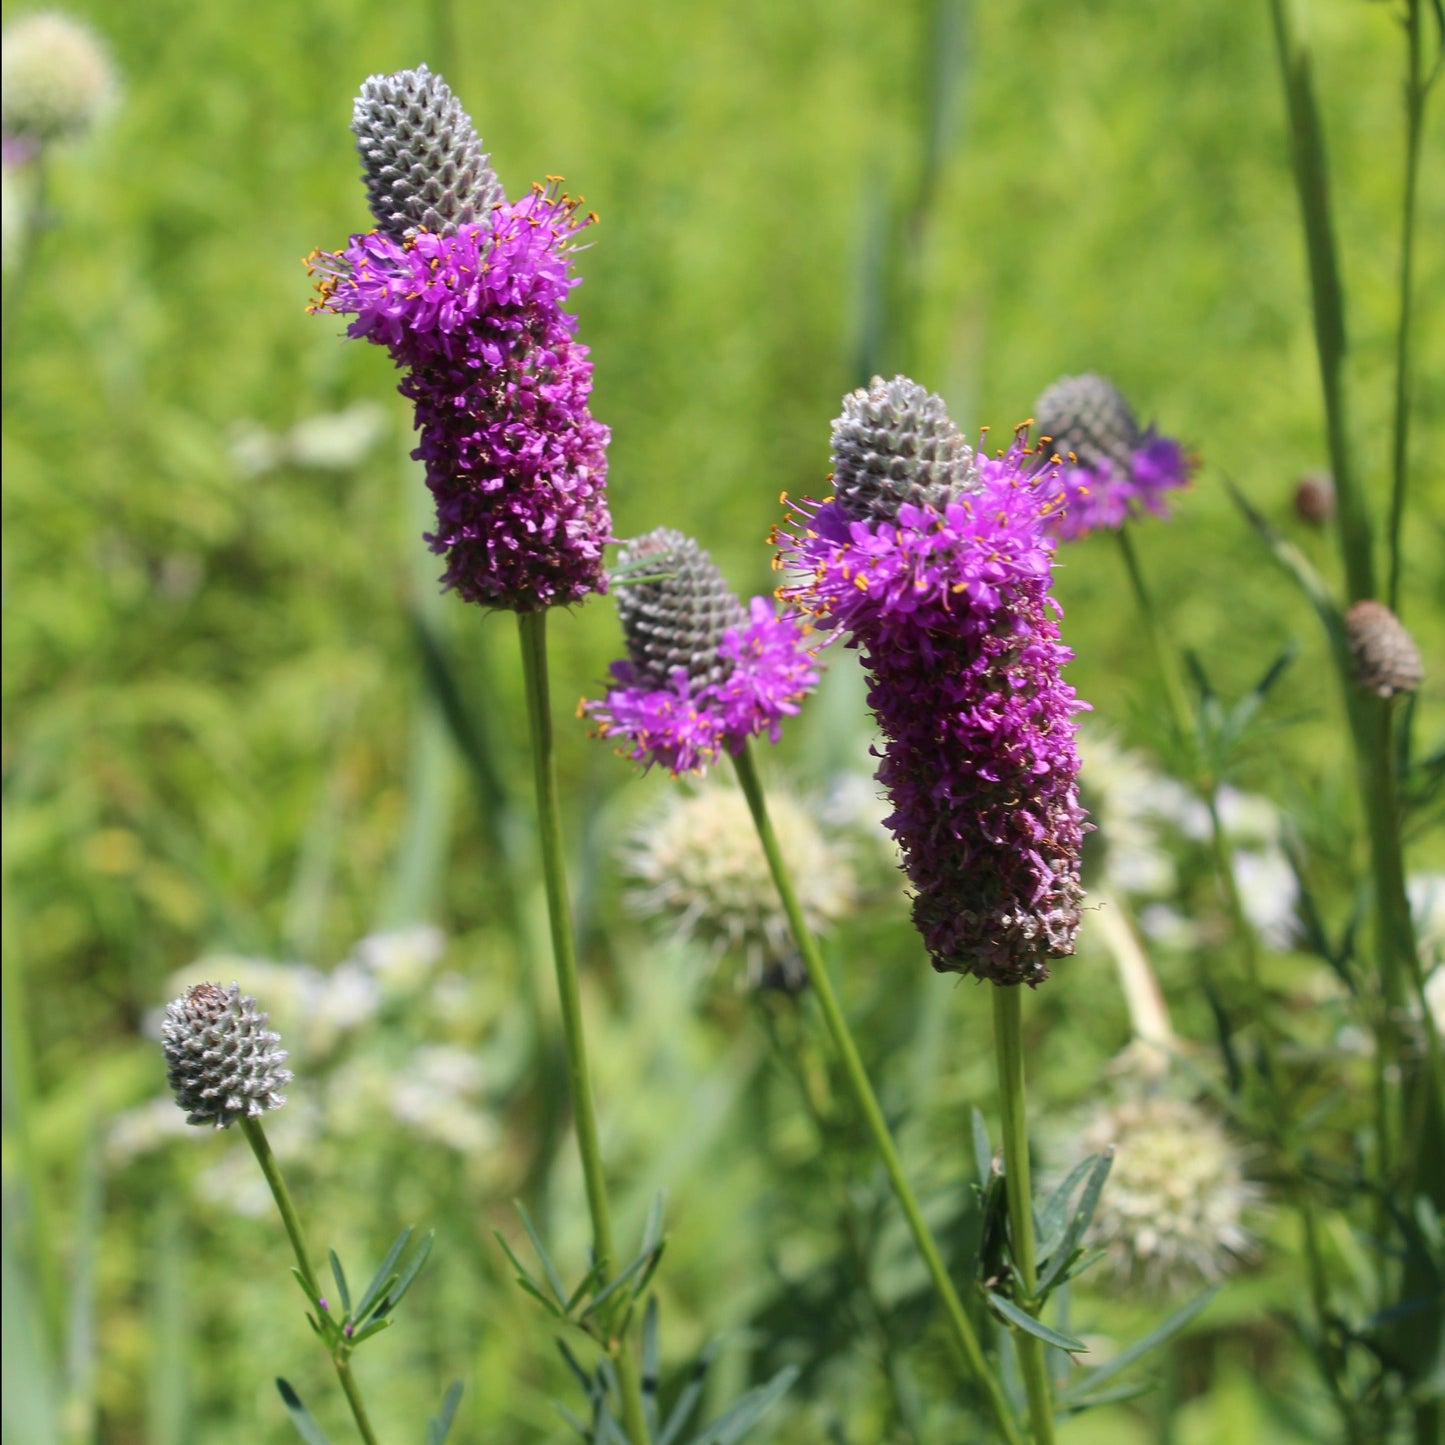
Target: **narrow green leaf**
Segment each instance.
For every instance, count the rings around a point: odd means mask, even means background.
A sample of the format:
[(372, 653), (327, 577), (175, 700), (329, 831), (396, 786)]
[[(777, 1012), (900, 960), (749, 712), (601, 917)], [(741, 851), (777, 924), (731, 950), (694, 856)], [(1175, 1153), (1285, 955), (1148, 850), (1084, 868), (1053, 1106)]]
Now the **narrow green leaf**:
[(1092, 1159), (1092, 1167), (1062, 1241), (1048, 1261), (1038, 1282), (1038, 1295), (1042, 1299), (1062, 1275), (1095, 1213), (1104, 1185), (1113, 1163), (1115, 1148), (1111, 1145)]
[(601, 1385), (581, 1364), (564, 1340), (557, 1339), (555, 1343), (564, 1360), (582, 1387), (590, 1402), (595, 1405), (601, 1394)]
[(656, 1262), (657, 1254), (651, 1256), (643, 1255), (635, 1259), (617, 1276), (592, 1298), (581, 1312), (578, 1318), (585, 1319), (594, 1313), (629, 1280), (645, 1267)]
[(548, 1254), (525, 1206), (520, 1200), (514, 1200), (514, 1205), (520, 1216), (551, 1288), (556, 1296), (557, 1302), (565, 1307), (568, 1296), (561, 1279)]
[(355, 1329), (349, 1339), (349, 1343), (353, 1348), (367, 1339), (391, 1326), (393, 1322), (390, 1318), (380, 1317), (371, 1320), (359, 1329)]
[(1209, 1304), (1218, 1292), (1219, 1286), (1212, 1286), (1172, 1315), (1149, 1334), (1111, 1359), (1090, 1372), (1058, 1397), (1060, 1404), (1068, 1404), (1074, 1399), (1094, 1395), (1099, 1386), (1120, 1374), (1183, 1329)]
[(573, 1310), (583, 1297), (600, 1283), (602, 1271), (600, 1262), (594, 1261), (593, 1265), (583, 1277), (566, 1301), (563, 1310), (564, 1315), (570, 1316)]
[(972, 1139), (979, 1186), (984, 1187), (988, 1183), (991, 1165), (992, 1153), (986, 1122), (980, 1110), (975, 1106), (971, 1113), (972, 1131)]
[(986, 1291), (989, 1302), (1008, 1323), (1045, 1342), (1070, 1354), (1087, 1353), (1087, 1347), (1083, 1342), (1048, 1327), (1007, 1298), (992, 1291)]
[(328, 1439), (286, 1379), (278, 1377), (275, 1382), (291, 1421), (306, 1445), (330, 1445)]
[(675, 1402), (661, 1433), (655, 1441), (655, 1445), (675, 1445), (700, 1400), (709, 1370), (716, 1352), (716, 1342), (710, 1342), (702, 1351), (694, 1365), (688, 1381)]
[(435, 1230), (429, 1231), (411, 1257), (396, 1284), (388, 1290), (385, 1298), (375, 1311), (373, 1318), (379, 1318), (395, 1309), (412, 1285), (431, 1252), (435, 1237)]
[(351, 1313), (351, 1302), (348, 1284), (343, 1267), (334, 1249), (328, 1251), (331, 1270), (336, 1283), (344, 1316), (349, 1317)]
[(798, 1367), (790, 1365), (779, 1371), (768, 1383), (749, 1392), (733, 1405), (726, 1413), (694, 1439), (691, 1445), (733, 1445), (791, 1388), (799, 1373)]
[(443, 1445), (454, 1421), (462, 1393), (462, 1382), (458, 1380), (453, 1382), (447, 1391), (435, 1416), (428, 1422), (427, 1433), (427, 1445)]
[(659, 1360), (658, 1329), (659, 1305), (654, 1295), (645, 1307), (641, 1335), (641, 1389), (645, 1420), (649, 1441), (657, 1436), (659, 1416)]
[(1156, 1387), (1156, 1382), (1149, 1380), (1124, 1384), (1099, 1393), (1072, 1399), (1066, 1406), (1060, 1401), (1061, 1407), (1072, 1413), (1078, 1413), (1088, 1409), (1106, 1405), (1125, 1402), (1148, 1393)]
[(1039, 1217), (1037, 1251), (1040, 1259), (1048, 1259), (1062, 1239), (1068, 1215), (1068, 1208), (1075, 1189), (1096, 1163), (1098, 1155), (1089, 1155), (1076, 1166), (1050, 1196)]
[(361, 1321), (365, 1320), (371, 1308), (390, 1286), (393, 1281), (393, 1268), (413, 1233), (413, 1226), (408, 1226), (400, 1234), (371, 1280), (356, 1309), (356, 1320)]

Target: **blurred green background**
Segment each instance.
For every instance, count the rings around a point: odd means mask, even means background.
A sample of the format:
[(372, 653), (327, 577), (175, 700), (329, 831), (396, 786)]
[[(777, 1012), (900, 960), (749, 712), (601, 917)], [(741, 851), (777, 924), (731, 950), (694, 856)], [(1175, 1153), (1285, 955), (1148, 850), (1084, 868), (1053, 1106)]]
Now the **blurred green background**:
[[(546, 1328), (509, 1280), (489, 1230), (517, 1233), (510, 1196), (539, 1200), (558, 1254), (580, 1267), (586, 1237), (565, 1118), (539, 887), (531, 863), (520, 680), (511, 620), (437, 598), (407, 414), (385, 357), (308, 314), (304, 255), (368, 224), (347, 122), (362, 77), (427, 60), (459, 92), (511, 194), (554, 172), (599, 211), (574, 300), (596, 367), (594, 412), (612, 428), (610, 494), (619, 537), (667, 524), (696, 534), (742, 592), (772, 587), (767, 539), (781, 492), (821, 494), (838, 398), (873, 372), (904, 369), (944, 394), (961, 426), (1003, 439), (1059, 373), (1099, 369), (1205, 462), (1173, 522), (1142, 526), (1136, 539), (1173, 631), (1232, 697), (1296, 636), (1303, 650), (1270, 705), (1279, 727), (1246, 761), (1241, 781), (1291, 810), (1346, 806), (1338, 706), (1313, 620), (1235, 513), (1219, 482), (1227, 475), (1333, 576), (1332, 547), (1292, 516), (1295, 481), (1325, 464), (1302, 252), (1265, 5), (858, 3), (376, 5), (363, 0), (75, 6), (113, 48), (120, 103), (96, 136), (53, 157), (48, 227), (4, 326), (4, 937), (7, 1023), (7, 1365), (30, 1359), (49, 1405), (65, 1395), (64, 1321), (79, 1322), (57, 1438), (218, 1444), (290, 1438), (270, 1381), (285, 1372), (344, 1439), (334, 1395), (292, 1295), (275, 1220), (197, 1201), (191, 1181), (242, 1142), (211, 1137), (117, 1161), (109, 1121), (158, 1091), (160, 1052), (141, 1032), (181, 966), (217, 953), (333, 966), (375, 930), (426, 921), (444, 930), (452, 1006), (431, 995), (371, 1020), (367, 1058), (446, 1041), (481, 1052), (486, 1145), (448, 1152), (369, 1115), (318, 1143), (297, 1183), (316, 1240), (373, 1262), (405, 1222), (439, 1229), (438, 1255), (395, 1330), (358, 1365), (387, 1438), (414, 1438), (448, 1378), (467, 1382), (458, 1440), (562, 1439), (546, 1397), (567, 1391)], [(803, 1180), (827, 1166), (746, 1005), (617, 906), (614, 840), (672, 784), (635, 774), (574, 724), (561, 730), (601, 1108), (628, 1237), (664, 1186), (674, 1238), (661, 1275), (667, 1369), (722, 1331), (717, 1398), (792, 1358), (788, 1338), (837, 1327), (795, 1281), (837, 1247)], [(1387, 489), (1401, 138), (1401, 39), (1389, 4), (1312, 5), (1347, 279), (1361, 470), (1378, 509)], [(888, 899), (833, 952), (922, 1177), (949, 1188), (967, 1171), (968, 1107), (992, 1108), (980, 997), (929, 975), (899, 899)], [(1263, 1266), (1217, 1301), (1167, 1392), (1178, 1420), (1148, 1402), (1084, 1416), (1065, 1439), (1192, 1442), (1310, 1438), (1279, 1400), (1308, 1394), (1307, 1372), (1272, 1314), (1296, 1288), (1288, 1228)], [(1427, 655), (1420, 735), (1441, 734), (1445, 651), (1445, 185), (1438, 104), (1425, 143), (1417, 297), (1418, 388), (1403, 612)], [(1147, 749), (1163, 727), (1115, 547), (1101, 536), (1067, 549), (1057, 579), (1076, 683), (1101, 730)], [(1038, 1099), (1065, 1119), (1129, 1036), (1108, 960), (1086, 952), (1030, 1004)], [(888, 1440), (870, 1347), (851, 1344), (768, 1420), (777, 1440)], [(868, 724), (852, 656), (836, 655), (826, 688), (788, 733), (775, 772), (803, 789), (867, 766)], [(552, 620), (554, 699), (563, 722), (618, 649), (613, 609), (603, 600)], [(1128, 1337), (1158, 1312), (1102, 1296), (1085, 1328)], [(1412, 869), (1441, 868), (1445, 844), (1429, 833), (1413, 840)], [(1196, 1011), (1183, 966), (1167, 982), (1184, 1031)], [(24, 204), (23, 177), (7, 190), (7, 230)]]

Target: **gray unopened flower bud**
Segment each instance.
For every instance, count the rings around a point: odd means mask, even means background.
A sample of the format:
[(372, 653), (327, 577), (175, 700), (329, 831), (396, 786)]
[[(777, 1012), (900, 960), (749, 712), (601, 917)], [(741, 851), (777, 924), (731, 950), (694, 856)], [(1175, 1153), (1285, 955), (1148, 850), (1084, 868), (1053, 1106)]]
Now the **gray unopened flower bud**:
[(381, 231), (400, 241), (419, 229), (450, 236), (462, 225), (487, 222), (492, 209), (506, 197), (471, 121), (444, 80), (424, 66), (366, 79), (354, 104), (352, 129), (356, 136), (371, 210)]
[(852, 519), (862, 521), (894, 521), (902, 504), (942, 506), (962, 493), (977, 489), (978, 475), (973, 449), (964, 441), (940, 397), (904, 376), (887, 381), (875, 376), (868, 389), (858, 389), (844, 397), (843, 412), (832, 424), (831, 453), (834, 492), (840, 509)]
[(1132, 467), (1132, 456), (1143, 435), (1128, 401), (1109, 380), (1092, 373), (1060, 378), (1041, 395), (1035, 405), (1035, 428), (1039, 436), (1048, 439), (1055, 453), (1066, 458), (1071, 452), (1083, 465), (1096, 468), (1104, 461), (1125, 475)]
[(279, 1035), (267, 1028), (268, 1016), (257, 1010), (255, 998), (241, 993), (238, 983), (227, 987), (207, 982), (195, 985), (167, 1007), (162, 1034), (168, 1082), (189, 1124), (224, 1128), (244, 1117), (257, 1117), (286, 1103), (280, 1091), (293, 1077), (283, 1065), (288, 1053), (278, 1047)]
[(38, 146), (81, 135), (92, 127), (109, 106), (115, 90), (113, 67), (105, 48), (87, 25), (60, 13), (42, 12), (23, 17), (5, 31), (0, 69), (0, 126), (7, 141)]
[[(626, 544), (620, 555), (615, 597), (629, 658), (645, 682), (664, 687), (675, 668), (685, 668), (690, 682), (705, 685), (723, 680), (730, 665), (718, 655), (723, 634), (728, 628), (746, 626), (747, 614), (709, 554), (695, 540), (672, 528), (659, 528)], [(625, 573), (657, 579), (627, 584)]]
[(1346, 616), (1345, 625), (1348, 642), (1355, 661), (1357, 683), (1364, 690), (1384, 698), (1415, 691), (1423, 679), (1423, 665), (1419, 651), (1411, 635), (1394, 613), (1382, 602), (1366, 599), (1353, 605)]

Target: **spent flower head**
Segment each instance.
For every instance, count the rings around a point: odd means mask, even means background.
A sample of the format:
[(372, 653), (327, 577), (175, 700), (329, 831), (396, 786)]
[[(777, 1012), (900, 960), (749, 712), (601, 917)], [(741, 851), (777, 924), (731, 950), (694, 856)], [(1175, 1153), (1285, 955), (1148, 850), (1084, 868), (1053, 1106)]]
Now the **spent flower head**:
[(1128, 1098), (1099, 1108), (1085, 1125), (1081, 1143), (1091, 1153), (1115, 1146), (1114, 1161), (1085, 1243), (1106, 1250), (1105, 1264), (1117, 1285), (1140, 1284), (1151, 1291), (1168, 1292), (1222, 1277), (1248, 1257), (1252, 1244), (1245, 1217), (1263, 1201), (1261, 1188), (1245, 1178), (1242, 1154), (1221, 1122), (1200, 1105), (1180, 1098), (1159, 1095)]
[(1098, 529), (1117, 529), (1146, 510), (1162, 518), (1168, 516), (1167, 494), (1188, 484), (1195, 464), (1180, 442), (1160, 435), (1154, 428), (1142, 429), (1125, 397), (1105, 378), (1093, 373), (1062, 378), (1040, 395), (1035, 407), (1035, 430), (1060, 462), (1053, 484), (1062, 503), (1050, 524), (1053, 535), (1070, 541)]
[(293, 1076), (283, 1065), (288, 1053), (279, 1048), (280, 1036), (267, 1028), (268, 1016), (257, 1010), (255, 998), (241, 993), (238, 983), (227, 987), (207, 982), (195, 985), (167, 1007), (162, 1033), (168, 1083), (189, 1124), (224, 1128), (245, 1117), (255, 1118), (286, 1103), (281, 1091)]
[(6, 29), (0, 44), (0, 130), (3, 134), (7, 162), (29, 159), (50, 143), (76, 138), (90, 130), (112, 104), (116, 89), (115, 71), (106, 47), (87, 25), (60, 12), (42, 11), (23, 16)]
[(595, 217), (579, 217), (580, 202), (563, 193), (555, 176), (513, 204), (506, 201), (464, 113), (440, 77), (421, 69), (368, 79), (355, 109), (367, 191), (380, 229), (353, 236), (344, 251), (313, 254), (308, 263), (319, 282), (314, 310), (353, 316), (347, 333), (385, 347), (405, 376), (398, 388), (414, 405), (422, 459), (437, 509), (437, 528), (425, 540), (448, 559), (442, 582), (469, 602), (524, 612), (575, 601), (606, 587), (601, 555), (612, 531), (605, 496), (607, 430), (589, 414), (592, 366), (563, 304), (577, 280), (570, 272), (577, 234)]
[(1366, 599), (1355, 603), (1345, 617), (1346, 638), (1355, 662), (1357, 686), (1384, 699), (1416, 691), (1423, 680), (1423, 665), (1419, 649), (1410, 633), (1392, 610), (1382, 602)]
[[(744, 796), (737, 788), (709, 781), (691, 790), (670, 790), (659, 808), (627, 835), (620, 853), (621, 870), (628, 881), (627, 903), (637, 915), (669, 921), (677, 935), (720, 952), (735, 948), (747, 957), (749, 981), (756, 982), (764, 969), (792, 952), (792, 934)], [(846, 848), (827, 838), (814, 820), (814, 812), (787, 789), (775, 788), (769, 792), (769, 812), (785, 860), (794, 879), (807, 924), (813, 932), (825, 932), (857, 907), (856, 879)]]
[[(780, 593), (857, 647), (869, 676), (869, 698), (885, 740), (877, 775), (893, 803), (887, 824), (901, 848), (913, 896), (913, 916), (937, 970), (977, 975), (999, 984), (1037, 983), (1048, 977), (1048, 960), (1072, 954), (1082, 895), (1078, 866), (1085, 819), (1078, 800), (1074, 714), (1085, 707), (1062, 678), (1062, 666), (1072, 655), (1060, 640), (1051, 586), (1052, 543), (1044, 530), (1057, 505), (1037, 455), (1018, 438), (1005, 452), (969, 463), (970, 484), (938, 504), (901, 500), (891, 521), (871, 506), (867, 516), (852, 516), (839, 498), (801, 505), (779, 533), (782, 564), (795, 573)], [(880, 428), (876, 446), (908, 445), (906, 430), (893, 440)], [(904, 477), (899, 486), (911, 496), (913, 481)]]
[(779, 615), (771, 599), (755, 596), (745, 610), (708, 554), (696, 541), (673, 529), (661, 528), (625, 545), (619, 558), (618, 605), (628, 657), (611, 665), (613, 685), (602, 700), (582, 703), (581, 713), (595, 720), (597, 735), (623, 741), (622, 753), (649, 766), (659, 762), (674, 774), (704, 771), (725, 750), (736, 754), (750, 737), (764, 735), (776, 743), (784, 717), (798, 713), (802, 699), (820, 680), (806, 621), (795, 614)]

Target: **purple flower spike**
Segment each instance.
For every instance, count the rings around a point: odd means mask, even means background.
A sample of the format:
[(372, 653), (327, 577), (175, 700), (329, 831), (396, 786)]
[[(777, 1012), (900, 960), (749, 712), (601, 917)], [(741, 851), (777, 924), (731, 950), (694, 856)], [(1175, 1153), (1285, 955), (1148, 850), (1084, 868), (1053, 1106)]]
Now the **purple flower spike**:
[[(577, 279), (569, 273), (576, 234), (596, 217), (578, 218), (579, 203), (560, 192), (556, 177), (516, 203), (499, 202), (479, 219), (433, 231), (420, 227), (399, 230), (402, 214), (372, 233), (354, 235), (341, 253), (314, 252), (308, 263), (319, 284), (314, 310), (351, 315), (348, 334), (384, 346), (405, 375), (398, 388), (413, 403), (420, 444), (412, 455), (423, 462), (437, 509), (437, 528), (424, 540), (448, 561), (441, 581), (468, 602), (519, 611), (569, 604), (607, 588), (601, 557), (612, 530), (605, 497), (607, 429), (593, 419), (588, 408), (592, 371), (586, 347), (575, 341), (576, 319), (561, 308)], [(437, 159), (443, 177), (473, 176), (474, 190), (459, 199), (439, 183), (412, 199), (423, 217), (433, 214), (431, 190), (447, 214), (470, 215), (500, 189), (440, 77), (405, 71), (390, 79), (446, 120), (459, 160)], [(380, 145), (397, 109), (375, 106), (367, 118), (363, 150)], [(394, 166), (377, 171), (391, 189), (382, 197), (388, 210), (397, 204)], [(409, 132), (401, 139), (414, 148), (423, 144)]]
[(903, 502), (892, 521), (845, 515), (840, 500), (803, 504), (777, 536), (785, 565), (800, 575), (781, 595), (847, 635), (869, 674), (869, 700), (885, 738), (877, 776), (893, 803), (886, 825), (898, 840), (914, 895), (913, 916), (937, 970), (985, 977), (1000, 985), (1036, 984), (1049, 977), (1048, 960), (1072, 954), (1082, 895), (1078, 862), (1086, 819), (1077, 797), (1076, 712), (1085, 709), (1060, 672), (1072, 655), (1060, 640), (1057, 605), (1050, 595), (1053, 543), (1045, 533), (1057, 507), (1054, 473), (1018, 438), (1000, 457), (978, 457), (970, 488), (940, 505)]
[(798, 713), (802, 698), (817, 684), (820, 675), (808, 638), (812, 627), (797, 614), (778, 616), (770, 598), (754, 597), (745, 613), (710, 558), (693, 540), (667, 528), (630, 543), (621, 557), (624, 569), (644, 569), (648, 578), (622, 586), (617, 596), (630, 658), (611, 665), (615, 685), (601, 701), (583, 702), (579, 714), (593, 718), (598, 736), (620, 739), (625, 755), (650, 767), (658, 763), (674, 774), (705, 771), (724, 749), (737, 754), (749, 737), (764, 735), (777, 742), (783, 718)]
[(1167, 494), (1189, 484), (1196, 462), (1178, 441), (1162, 436), (1152, 428), (1141, 430), (1128, 403), (1118, 390), (1102, 376), (1088, 374), (1063, 378), (1045, 391), (1036, 404), (1037, 430), (1060, 462), (1055, 485), (1060, 506), (1049, 530), (1061, 540), (1074, 540), (1098, 529), (1116, 530), (1145, 511), (1162, 518), (1169, 516)]

